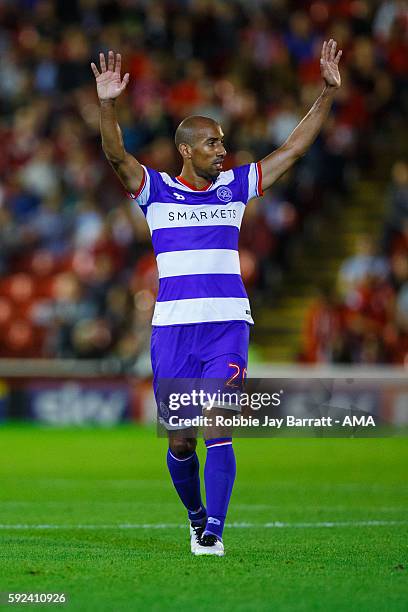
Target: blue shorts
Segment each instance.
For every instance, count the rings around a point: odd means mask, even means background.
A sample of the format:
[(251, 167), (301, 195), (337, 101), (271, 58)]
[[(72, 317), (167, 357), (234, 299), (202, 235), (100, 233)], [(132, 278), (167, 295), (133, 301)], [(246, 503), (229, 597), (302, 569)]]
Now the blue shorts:
[[(240, 387), (246, 375), (248, 356), (249, 334), (249, 324), (243, 321), (204, 323), (172, 326), (154, 326), (152, 330), (151, 345), (151, 357), (153, 373), (153, 386), (157, 404), (159, 420), (166, 426), (170, 415), (167, 393), (162, 391), (163, 386), (158, 383), (163, 379), (188, 379), (192, 380), (203, 379), (221, 380), (229, 387)], [(198, 410), (191, 407), (189, 415), (194, 416), (198, 414)]]

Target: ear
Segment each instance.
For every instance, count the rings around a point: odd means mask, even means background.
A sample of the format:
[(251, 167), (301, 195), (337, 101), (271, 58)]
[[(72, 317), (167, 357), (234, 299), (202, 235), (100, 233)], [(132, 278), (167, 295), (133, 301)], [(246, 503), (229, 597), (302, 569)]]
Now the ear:
[(191, 159), (192, 154), (192, 150), (190, 145), (183, 143), (179, 145), (179, 151), (183, 159)]

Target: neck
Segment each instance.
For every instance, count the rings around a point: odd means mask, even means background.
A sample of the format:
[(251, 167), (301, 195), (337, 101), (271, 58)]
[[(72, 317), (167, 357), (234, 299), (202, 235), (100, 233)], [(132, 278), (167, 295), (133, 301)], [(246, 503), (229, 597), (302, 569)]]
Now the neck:
[(190, 186), (198, 190), (204, 189), (210, 185), (211, 181), (210, 179), (201, 177), (194, 172), (194, 170), (187, 168), (184, 165), (181, 172), (178, 177), (184, 181)]

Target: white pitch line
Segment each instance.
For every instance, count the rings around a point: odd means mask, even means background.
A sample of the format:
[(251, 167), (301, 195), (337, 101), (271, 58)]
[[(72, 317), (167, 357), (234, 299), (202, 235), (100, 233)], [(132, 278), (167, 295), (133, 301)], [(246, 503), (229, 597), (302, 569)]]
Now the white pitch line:
[[(408, 520), (393, 520), (389, 521), (385, 520), (359, 520), (355, 521), (333, 521), (311, 522), (297, 522), (293, 523), (277, 521), (264, 523), (237, 522), (226, 524), (227, 528), (247, 529), (258, 528), (298, 528), (302, 529), (329, 528), (360, 527), (397, 526), (408, 525)], [(167, 523), (137, 524), (125, 523), (123, 524), (75, 524), (71, 525), (45, 524), (0, 524), (0, 530), (68, 530), (72, 529), (77, 530), (116, 530), (161, 529), (186, 528), (186, 524)]]
[[(1, 500), (1, 507), (14, 507), (18, 508), (36, 506), (45, 507), (65, 507), (68, 502), (59, 500), (34, 500), (30, 501), (14, 500)], [(299, 511), (299, 505), (277, 504), (244, 504), (236, 503), (233, 507), (238, 510), (257, 511), (266, 511), (278, 513), (282, 511), (294, 510)], [(337, 512), (351, 513), (350, 507), (343, 505), (318, 505), (302, 505), (302, 510), (306, 511)], [(364, 515), (368, 509), (376, 513), (400, 513), (405, 515), (407, 508), (399, 506), (389, 507), (362, 508), (360, 504), (359, 511)], [(81, 500), (80, 506), (103, 507), (116, 506), (124, 503), (120, 500), (110, 501)], [(167, 506), (171, 508), (179, 507), (179, 502), (175, 501), (173, 502), (149, 502), (150, 506), (160, 507)], [(127, 507), (132, 507), (145, 506), (145, 502), (132, 500), (125, 503)], [(356, 508), (351, 509), (355, 512)]]

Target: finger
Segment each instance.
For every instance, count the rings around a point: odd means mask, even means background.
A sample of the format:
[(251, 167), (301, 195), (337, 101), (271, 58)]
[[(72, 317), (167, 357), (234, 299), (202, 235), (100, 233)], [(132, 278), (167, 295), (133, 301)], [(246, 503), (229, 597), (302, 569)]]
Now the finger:
[(110, 50), (108, 54), (108, 69), (109, 71), (113, 71), (114, 69), (114, 54), (112, 50)]
[(105, 58), (103, 53), (101, 53), (99, 54), (100, 62), (101, 72), (106, 72), (106, 67)]
[(336, 41), (333, 41), (331, 49), (330, 57), (330, 61), (334, 61), (336, 54), (337, 45)]
[(341, 58), (342, 54), (342, 50), (339, 50), (335, 59), (335, 63), (338, 64), (339, 64), (339, 62)]
[(321, 62), (323, 62), (325, 60), (326, 56), (326, 51), (327, 43), (325, 40), (323, 43), (321, 55)]
[(95, 64), (93, 63), (91, 63), (91, 68), (96, 79), (99, 75), (100, 77), (100, 74)]
[(120, 74), (121, 70), (121, 56), (118, 52), (116, 55), (116, 61), (115, 72), (119, 74)]
[(129, 81), (129, 73), (126, 73), (124, 76), (120, 87), (121, 91), (123, 91), (126, 87)]
[(328, 61), (329, 61), (330, 57), (330, 51), (332, 43), (332, 40), (330, 39), (327, 44), (326, 51), (326, 55), (325, 60)]
[(329, 39), (329, 40), (326, 47), (326, 55), (325, 60), (328, 61), (329, 61), (330, 57), (330, 52), (332, 43), (332, 39)]

